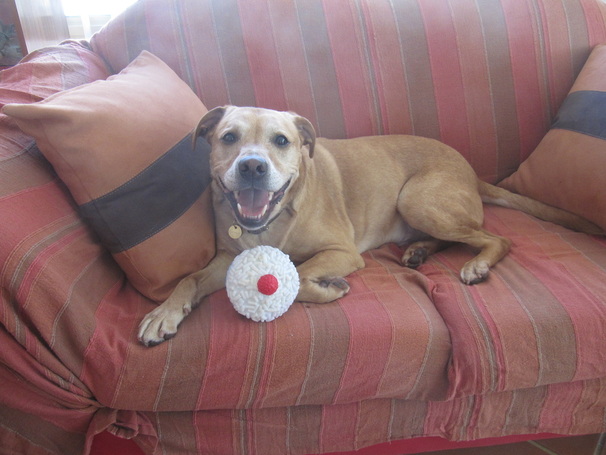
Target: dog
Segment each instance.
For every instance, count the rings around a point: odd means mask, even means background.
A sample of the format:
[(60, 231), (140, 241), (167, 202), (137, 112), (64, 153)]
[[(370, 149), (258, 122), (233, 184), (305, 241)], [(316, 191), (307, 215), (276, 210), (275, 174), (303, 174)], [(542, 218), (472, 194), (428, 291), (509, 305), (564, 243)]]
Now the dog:
[(542, 219), (591, 234), (603, 234), (600, 228), (575, 215), (481, 181), (466, 160), (454, 149), (436, 140), (414, 136), (392, 135), (340, 140), (317, 138), (313, 126), (307, 119), (293, 113), (256, 108), (227, 106), (213, 109), (202, 118), (193, 134), (194, 138), (204, 137), (211, 146), (210, 160), (218, 253), (205, 268), (183, 279), (167, 300), (144, 317), (139, 328), (139, 340), (151, 347), (175, 335), (179, 324), (202, 298), (224, 287), (227, 269), (238, 253), (258, 245), (272, 245), (287, 253), (296, 265), (300, 278), (300, 288), (296, 301), (324, 304), (344, 296), (350, 289), (344, 277), (365, 266), (361, 253), (389, 242), (410, 243), (402, 258), (403, 266), (417, 268), (429, 256), (452, 242), (462, 242), (479, 251), (460, 271), (461, 281), (470, 285), (485, 281), (491, 268), (510, 250), (511, 241), (483, 229), (483, 202), (521, 210)]

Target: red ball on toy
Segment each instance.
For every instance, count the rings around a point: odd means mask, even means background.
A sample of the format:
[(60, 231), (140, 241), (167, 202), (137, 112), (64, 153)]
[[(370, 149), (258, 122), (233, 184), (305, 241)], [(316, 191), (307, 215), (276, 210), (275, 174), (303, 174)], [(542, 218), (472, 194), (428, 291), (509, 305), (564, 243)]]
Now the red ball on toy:
[(257, 288), (259, 292), (265, 295), (273, 295), (277, 290), (279, 286), (278, 278), (271, 274), (267, 274), (260, 277), (257, 283)]

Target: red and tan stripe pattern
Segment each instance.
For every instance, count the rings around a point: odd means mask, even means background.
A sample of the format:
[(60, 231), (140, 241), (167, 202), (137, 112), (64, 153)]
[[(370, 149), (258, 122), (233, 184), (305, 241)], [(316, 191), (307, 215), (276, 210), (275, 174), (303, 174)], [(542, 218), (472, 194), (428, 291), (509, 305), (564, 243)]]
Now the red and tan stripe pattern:
[[(224, 290), (213, 295), (196, 310), (195, 317), (189, 318), (181, 326), (178, 337), (151, 350), (136, 343), (134, 330), (139, 319), (154, 306), (149, 303), (120, 308), (113, 301), (102, 302), (97, 310), (95, 331), (85, 353), (84, 369), (78, 374), (104, 405), (117, 408), (168, 411), (191, 409), (238, 409), (351, 402), (379, 397), (398, 397), (414, 399), (444, 399), (446, 391), (446, 369), (450, 351), (450, 340), (444, 324), (428, 297), (430, 283), (420, 275), (397, 265), (400, 249), (386, 247), (367, 256), (368, 267), (352, 277), (351, 282), (357, 291), (342, 301), (322, 306), (296, 304), (282, 317), (269, 324), (257, 324), (240, 317), (229, 304)], [(124, 364), (115, 362), (117, 342), (123, 350)], [(143, 377), (150, 388), (139, 389)], [(406, 351), (406, 357), (397, 354)]]
[[(74, 205), (65, 189), (36, 149), (31, 138), (21, 133), (15, 124), (4, 115), (0, 115), (0, 216), (2, 227), (0, 238), (0, 280), (2, 291), (0, 298), (0, 404), (0, 447), (7, 453), (20, 453), (45, 454), (51, 453), (79, 454), (91, 419), (99, 405), (78, 374), (94, 323), (95, 307), (110, 287), (123, 285), (123, 275), (111, 263), (106, 251), (100, 248), (76, 213)], [(0, 105), (12, 102), (25, 103), (39, 101), (58, 91), (109, 76), (104, 61), (81, 45), (72, 43), (35, 52), (24, 59), (20, 65), (0, 72)], [(66, 320), (79, 330), (64, 330)]]
[(484, 180), (495, 181), (511, 173), (539, 142), (593, 45), (606, 39), (602, 17), (606, 16), (606, 6), (594, 0), (528, 0), (452, 1), (430, 0), (273, 1), (219, 0), (183, 1), (151, 0), (140, 2), (92, 39), (92, 47), (106, 58), (116, 72), (128, 64), (144, 48), (161, 57), (196, 91), (208, 108), (224, 104), (251, 105), (294, 111), (309, 118), (323, 136), (337, 138), (376, 134), (410, 133), (440, 139), (464, 153)]
[[(36, 454), (85, 452), (93, 433), (106, 429), (134, 439), (150, 454), (172, 453), (285, 455), (351, 450), (383, 441), (426, 435), (465, 439), (534, 432), (594, 433), (606, 430), (606, 242), (563, 229), (507, 209), (487, 208), (486, 227), (513, 240), (514, 248), (483, 285), (468, 288), (458, 281), (458, 269), (473, 253), (459, 245), (440, 253), (416, 271), (400, 267), (401, 248), (390, 244), (365, 254), (366, 268), (349, 277), (353, 289), (345, 299), (322, 306), (295, 304), (284, 316), (264, 325), (242, 319), (231, 307), (223, 290), (212, 295), (182, 324), (178, 336), (157, 347), (146, 349), (136, 341), (137, 324), (154, 305), (136, 292), (79, 218), (67, 192), (27, 138), (1, 115), (0, 229), (0, 447)], [(92, 45), (116, 72), (146, 48), (162, 58), (199, 94), (208, 107), (232, 102), (295, 110), (312, 119), (322, 135), (337, 137), (403, 132), (439, 137), (459, 148), (485, 178), (493, 180), (514, 169), (538, 142), (593, 44), (606, 41), (606, 9), (599, 0), (341, 0), (141, 0), (94, 38)], [(100, 60), (81, 46), (70, 45), (38, 54), (22, 66), (0, 73), (2, 103), (35, 101), (70, 86), (107, 76)]]
[(450, 371), (450, 396), (465, 396), (603, 377), (606, 372), (606, 282), (601, 278), (606, 270), (606, 258), (600, 253), (606, 245), (606, 240), (571, 232), (555, 225), (539, 222), (518, 212), (487, 206), (486, 227), (513, 240), (514, 245), (510, 254), (495, 269), (487, 286), (461, 287), (452, 278), (469, 258), (469, 251), (459, 246), (437, 255), (420, 270), (437, 284), (433, 295), (435, 304), (448, 326), (453, 344), (453, 361)]
[(512, 434), (525, 434), (539, 432), (566, 433), (598, 432), (603, 430), (603, 410), (606, 405), (606, 396), (593, 393), (606, 385), (605, 381), (595, 381), (540, 387), (509, 392), (492, 393), (476, 397), (460, 398), (442, 402), (426, 402), (410, 400), (374, 400), (342, 405), (210, 411), (191, 413), (144, 413), (149, 419), (153, 418), (163, 438), (162, 447), (155, 447), (141, 435), (140, 445), (149, 453), (161, 453), (179, 449), (185, 453), (218, 454), (279, 454), (300, 455), (352, 451), (382, 442), (424, 436), (440, 436), (455, 440), (468, 440)]

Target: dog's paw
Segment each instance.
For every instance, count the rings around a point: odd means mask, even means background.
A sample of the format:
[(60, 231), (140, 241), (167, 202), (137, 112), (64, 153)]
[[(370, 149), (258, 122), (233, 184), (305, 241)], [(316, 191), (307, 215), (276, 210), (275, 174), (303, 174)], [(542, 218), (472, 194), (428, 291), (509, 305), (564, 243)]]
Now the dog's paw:
[(484, 261), (471, 260), (465, 264), (461, 270), (460, 275), (462, 282), (468, 285), (472, 285), (480, 283), (484, 281), (488, 278), (490, 267), (488, 263)]
[(301, 302), (318, 303), (327, 303), (333, 301), (342, 297), (348, 293), (350, 289), (349, 283), (342, 277), (323, 277), (316, 279), (302, 278), (298, 295), (296, 300)]
[(327, 277), (320, 280), (319, 283), (320, 287), (328, 288), (332, 286), (344, 292), (345, 293), (349, 292), (350, 288), (349, 284), (345, 278), (341, 277)]
[(402, 264), (406, 267), (416, 269), (426, 261), (429, 255), (429, 250), (425, 247), (418, 247), (412, 246), (407, 249), (402, 257)]
[(155, 346), (175, 336), (177, 332), (179, 324), (191, 311), (191, 304), (177, 306), (171, 305), (167, 301), (146, 315), (141, 322), (139, 326), (138, 338), (141, 343), (148, 347)]

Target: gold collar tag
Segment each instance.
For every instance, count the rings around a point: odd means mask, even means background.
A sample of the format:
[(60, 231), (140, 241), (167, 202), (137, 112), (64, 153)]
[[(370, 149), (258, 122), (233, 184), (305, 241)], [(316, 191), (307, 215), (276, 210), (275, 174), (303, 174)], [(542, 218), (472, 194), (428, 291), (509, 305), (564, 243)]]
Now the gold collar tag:
[(235, 224), (233, 224), (233, 225), (229, 227), (228, 232), (229, 237), (235, 240), (240, 238), (242, 235), (242, 229), (239, 225)]

